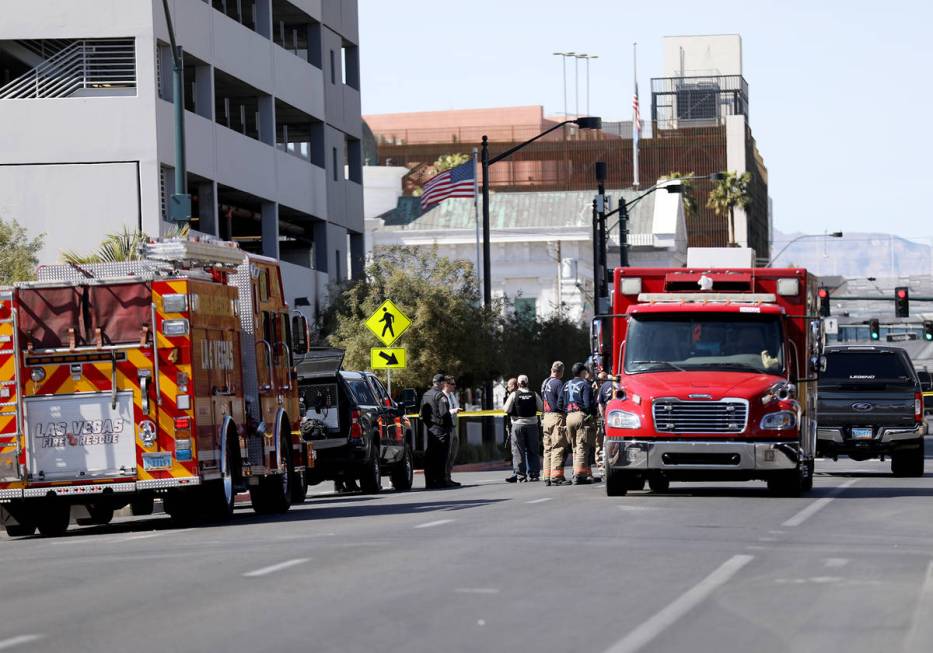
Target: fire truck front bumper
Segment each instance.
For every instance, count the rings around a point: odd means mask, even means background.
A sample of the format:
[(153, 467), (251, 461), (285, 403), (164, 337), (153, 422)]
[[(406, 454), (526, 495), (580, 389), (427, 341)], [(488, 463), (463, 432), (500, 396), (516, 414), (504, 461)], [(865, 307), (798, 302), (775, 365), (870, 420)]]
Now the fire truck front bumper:
[(766, 441), (744, 442), (738, 441), (627, 439), (605, 439), (605, 464), (613, 469), (634, 472), (662, 471), (673, 477), (683, 472), (685, 476), (700, 475), (706, 472), (734, 472), (739, 476), (753, 477), (770, 472), (797, 469), (801, 456), (800, 444), (795, 441)]

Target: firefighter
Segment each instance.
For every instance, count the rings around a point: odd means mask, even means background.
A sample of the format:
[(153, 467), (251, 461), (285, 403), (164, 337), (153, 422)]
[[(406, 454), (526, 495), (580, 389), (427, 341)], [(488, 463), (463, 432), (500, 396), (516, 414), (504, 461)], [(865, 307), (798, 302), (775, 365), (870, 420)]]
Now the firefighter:
[(574, 484), (588, 484), (593, 482), (589, 459), (589, 453), (593, 438), (595, 404), (591, 384), (585, 377), (586, 369), (584, 363), (575, 363), (572, 368), (573, 378), (563, 386), (560, 396), (559, 407), (566, 415), (567, 436), (573, 449)]
[(605, 428), (606, 410), (608, 403), (612, 398), (615, 388), (614, 382), (606, 372), (602, 370), (597, 377), (598, 386), (597, 393), (597, 401), (599, 422), (596, 433), (594, 457), (596, 467), (602, 469), (604, 464), (603, 459), (603, 452), (605, 432)]
[(420, 416), (427, 428), (428, 434), (425, 467), (425, 481), (427, 489), (438, 489), (454, 486), (446, 477), (449, 446), (453, 428), (453, 421), (448, 400), (443, 391), (445, 376), (437, 373), (432, 379), (433, 385), (423, 396), (420, 409)]
[(541, 392), (543, 407), (543, 440), (544, 458), (542, 469), (545, 479), (545, 485), (568, 485), (571, 483), (565, 479), (563, 463), (568, 444), (566, 436), (564, 412), (559, 407), (563, 384), (561, 380), (564, 372), (564, 364), (560, 361), (555, 361), (551, 367), (551, 375), (542, 383)]

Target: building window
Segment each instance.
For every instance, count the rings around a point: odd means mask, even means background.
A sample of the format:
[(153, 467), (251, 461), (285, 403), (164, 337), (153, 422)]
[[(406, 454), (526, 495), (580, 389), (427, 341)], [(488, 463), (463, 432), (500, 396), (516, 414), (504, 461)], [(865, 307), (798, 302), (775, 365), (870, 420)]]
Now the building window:
[(338, 152), (335, 146), (332, 150), (332, 157), (333, 177), (333, 181), (340, 181), (339, 173), (338, 156)]
[(330, 51), (330, 63), (331, 83), (336, 85), (336, 65), (335, 52), (332, 48)]
[(536, 298), (529, 298), (519, 297), (514, 300), (514, 312), (517, 318), (528, 319), (532, 320), (536, 318)]
[(339, 249), (335, 251), (335, 275), (334, 279), (338, 282), (342, 280), (341, 271), (341, 265), (340, 261), (341, 257), (341, 253)]

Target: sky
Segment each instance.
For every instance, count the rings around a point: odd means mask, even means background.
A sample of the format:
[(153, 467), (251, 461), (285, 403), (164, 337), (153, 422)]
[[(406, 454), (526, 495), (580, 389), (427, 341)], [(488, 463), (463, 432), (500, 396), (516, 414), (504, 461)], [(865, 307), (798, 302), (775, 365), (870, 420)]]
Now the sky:
[[(928, 239), (933, 237), (930, 203), (933, 169), (923, 157), (933, 150), (933, 84), (930, 80), (933, 61), (933, 1), (797, 0), (719, 0), (712, 2), (669, 0), (659, 3), (600, 0), (579, 3), (548, 0), (493, 0), (414, 2), (410, 0), (359, 0), (362, 98), (363, 114), (541, 104), (550, 116), (563, 111), (561, 60), (551, 52), (573, 51), (599, 55), (590, 68), (591, 113), (607, 120), (630, 120), (633, 88), (632, 42), (638, 42), (638, 77), (643, 118), (650, 117), (650, 77), (661, 76), (663, 35), (739, 33), (743, 41), (743, 73), (749, 85), (749, 122), (769, 172), (769, 193), (773, 199), (775, 228), (783, 232), (874, 231)], [(571, 109), (573, 113), (573, 66), (568, 65)], [(580, 65), (581, 113), (583, 109), (584, 66)]]

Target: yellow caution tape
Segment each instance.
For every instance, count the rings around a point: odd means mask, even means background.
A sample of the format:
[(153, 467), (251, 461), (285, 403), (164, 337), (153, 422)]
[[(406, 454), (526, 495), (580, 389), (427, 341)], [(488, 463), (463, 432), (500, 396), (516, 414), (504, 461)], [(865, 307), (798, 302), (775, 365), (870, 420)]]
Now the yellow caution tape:
[[(505, 416), (505, 411), (495, 409), (493, 410), (463, 411), (457, 414), (458, 417), (478, 417), (501, 416)], [(409, 418), (418, 418), (421, 416), (417, 414), (405, 415)], [(542, 413), (537, 413), (538, 417), (542, 415)]]

